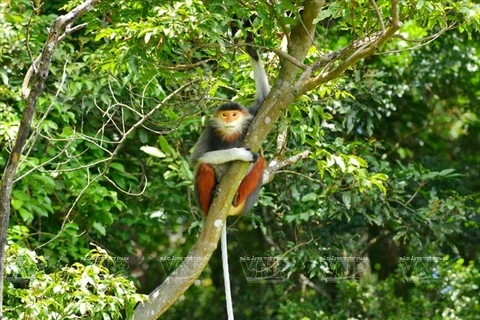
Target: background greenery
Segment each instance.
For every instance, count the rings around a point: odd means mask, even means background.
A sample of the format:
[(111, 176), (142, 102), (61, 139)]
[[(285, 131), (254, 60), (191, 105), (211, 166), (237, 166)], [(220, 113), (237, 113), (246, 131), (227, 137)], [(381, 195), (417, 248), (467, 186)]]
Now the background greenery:
[[(479, 319), (480, 159), (480, 93), (478, 8), (467, 10), (468, 2), (459, 0), (448, 16), (458, 27), (425, 44), (396, 39), (337, 79), (313, 91), (292, 105), (263, 146), (268, 160), (276, 154), (276, 134), (288, 129), (287, 157), (309, 149), (312, 156), (278, 172), (273, 181), (264, 187), (259, 203), (249, 215), (231, 222), (229, 250), (235, 312), (238, 319)], [(294, 1), (270, 6), (264, 1), (255, 6), (237, 1), (125, 1), (104, 2), (84, 18), (89, 26), (67, 38), (57, 49), (44, 95), (40, 99), (32, 134), (14, 187), (9, 235), (5, 316), (11, 319), (58, 319), (58, 315), (100, 319), (128, 317), (135, 303), (142, 298), (134, 292), (148, 293), (164, 280), (177, 263), (165, 259), (186, 256), (203, 221), (192, 197), (192, 172), (187, 159), (212, 109), (227, 98), (247, 104), (255, 99), (248, 59), (238, 44), (244, 40), (243, 20), (251, 17), (257, 45), (276, 49), (281, 41), (281, 22), (291, 24), (297, 11)], [(23, 78), (31, 62), (25, 43), (34, 57), (41, 51), (48, 27), (58, 14), (66, 13), (65, 1), (48, 1), (33, 15), (30, 1), (2, 1), (0, 15), (0, 168), (6, 164), (24, 105), (19, 93)], [(370, 28), (375, 14), (367, 1), (329, 1), (317, 29), (316, 49), (328, 52), (341, 48)], [(165, 314), (168, 319), (220, 319), (225, 317), (221, 261), (218, 253), (193, 287)], [(439, 31), (443, 7), (436, 1), (403, 1), (401, 36), (417, 40)], [(281, 263), (265, 271), (262, 264), (245, 263), (247, 257), (278, 257)], [(262, 51), (271, 83), (276, 77), (278, 60), (271, 52)], [(159, 109), (141, 126), (124, 135), (142, 116), (155, 108)], [(161, 106), (163, 99), (191, 80), (190, 86)], [(247, 282), (251, 276), (266, 275), (269, 281)], [(28, 279), (28, 285), (14, 285), (11, 279)], [(120, 152), (112, 154), (122, 141)], [(381, 9), (386, 2), (376, 1)]]

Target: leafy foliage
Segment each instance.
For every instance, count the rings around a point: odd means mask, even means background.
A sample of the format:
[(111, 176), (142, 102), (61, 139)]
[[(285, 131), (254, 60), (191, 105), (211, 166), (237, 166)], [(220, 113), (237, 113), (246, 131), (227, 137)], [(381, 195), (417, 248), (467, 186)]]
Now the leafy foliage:
[[(235, 312), (239, 319), (290, 319), (431, 318), (468, 319), (478, 315), (476, 291), (479, 285), (478, 258), (480, 191), (479, 53), (479, 6), (468, 1), (403, 1), (399, 15), (403, 25), (397, 37), (372, 56), (347, 70), (345, 74), (307, 93), (292, 104), (263, 145), (265, 157), (283, 159), (309, 149), (310, 158), (278, 171), (273, 181), (264, 187), (258, 206), (229, 228), (229, 248)], [(135, 304), (142, 299), (129, 281), (134, 280), (139, 292), (148, 293), (178, 265), (167, 258), (185, 256), (203, 223), (192, 197), (192, 172), (187, 158), (213, 107), (228, 99), (247, 104), (255, 98), (247, 55), (241, 49), (247, 29), (254, 33), (272, 83), (279, 72), (278, 58), (267, 49), (279, 47), (282, 37), (298, 19), (299, 11), (295, 2), (282, 1), (274, 6), (262, 1), (254, 5), (235, 1), (105, 1), (84, 19), (89, 26), (65, 39), (58, 48), (14, 185), (6, 276), (29, 281), (24, 289), (8, 283), (5, 316), (14, 319), (46, 319), (75, 317), (93, 319), (128, 319)], [(27, 0), (0, 3), (0, 167), (4, 167), (18, 130), (23, 106), (19, 88), (31, 62), (25, 43), (35, 58), (46, 39), (46, 29), (56, 16), (79, 2), (50, 1), (36, 13)], [(375, 1), (379, 11), (372, 9), (372, 0), (327, 2), (317, 20), (316, 39), (306, 62), (338, 50), (380, 28), (378, 15), (388, 16), (391, 1)], [(198, 318), (215, 319), (224, 317), (220, 257), (215, 256), (196, 284), (168, 312), (168, 319)], [(405, 257), (446, 257), (445, 264), (433, 260), (428, 269), (406, 268)], [(246, 257), (272, 258), (280, 264), (246, 264)], [(129, 262), (120, 269), (128, 279), (108, 270), (120, 260)], [(276, 148), (277, 136), (286, 132), (289, 142), (280, 150)], [(89, 250), (89, 243), (101, 244), (115, 260), (110, 260), (104, 252)], [(347, 261), (350, 256), (369, 263), (337, 264), (331, 258)], [(259, 282), (249, 283), (254, 275), (266, 275)], [(251, 19), (251, 26), (244, 26), (245, 19)]]
[(7, 302), (4, 315), (6, 319), (65, 319), (69, 318), (82, 319), (118, 319), (131, 318), (133, 314), (133, 309), (138, 302), (146, 300), (145, 296), (136, 293), (136, 288), (131, 281), (122, 276), (110, 274), (107, 265), (115, 261), (100, 249), (90, 251), (85, 257), (83, 263), (76, 263), (51, 273), (45, 273), (46, 258), (37, 255), (33, 252), (13, 243), (7, 249), (7, 262), (6, 277), (12, 281), (6, 289)]

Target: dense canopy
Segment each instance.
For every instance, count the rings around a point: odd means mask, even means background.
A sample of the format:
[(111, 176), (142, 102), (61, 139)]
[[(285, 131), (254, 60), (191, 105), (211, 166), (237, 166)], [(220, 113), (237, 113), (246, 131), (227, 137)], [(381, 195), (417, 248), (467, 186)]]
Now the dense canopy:
[[(193, 169), (188, 161), (192, 148), (216, 106), (231, 100), (247, 105), (255, 100), (255, 86), (245, 46), (253, 46), (261, 55), (273, 89), (252, 124), (245, 146), (264, 155), (269, 165), (259, 200), (249, 215), (228, 219), (229, 257), (234, 311), (237, 319), (475, 319), (480, 314), (479, 275), (480, 203), (480, 5), (470, 1), (359, 0), (253, 1), (155, 1), (125, 0), (49, 1), (0, 1), (0, 167), (2, 174), (0, 197), (0, 249), (6, 245), (6, 257), (0, 259), (4, 272), (3, 311), (4, 319), (132, 319), (137, 303), (160, 295), (161, 299), (136, 310), (135, 319), (207, 319), (226, 319), (220, 250), (215, 250), (220, 235), (212, 231), (215, 218), (223, 220), (246, 167), (238, 162), (221, 184), (212, 215), (205, 219), (193, 198)], [(195, 274), (186, 280), (180, 274)]]

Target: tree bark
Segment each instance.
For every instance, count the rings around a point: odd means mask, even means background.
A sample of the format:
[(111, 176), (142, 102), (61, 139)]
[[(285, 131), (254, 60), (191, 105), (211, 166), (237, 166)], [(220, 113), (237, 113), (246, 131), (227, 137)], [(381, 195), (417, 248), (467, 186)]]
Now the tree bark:
[[(135, 313), (135, 320), (144, 320), (157, 319), (192, 285), (204, 269), (217, 246), (223, 228), (226, 222), (227, 213), (231, 205), (233, 198), (248, 167), (248, 163), (234, 162), (229, 168), (219, 185), (219, 195), (214, 198), (203, 228), (197, 241), (181, 265), (158, 287), (149, 296), (149, 301), (137, 306)], [(295, 98), (293, 91), (293, 83), (300, 68), (288, 60), (283, 60), (280, 74), (269, 96), (263, 104), (249, 130), (244, 145), (254, 150), (258, 150), (264, 138), (287, 107)], [(323, 0), (309, 1), (305, 1), (305, 9), (301, 17), (300, 27), (295, 28), (292, 32), (293, 45), (290, 46), (289, 54), (298, 60), (303, 61), (313, 41), (314, 29), (313, 21), (317, 16), (324, 3)]]

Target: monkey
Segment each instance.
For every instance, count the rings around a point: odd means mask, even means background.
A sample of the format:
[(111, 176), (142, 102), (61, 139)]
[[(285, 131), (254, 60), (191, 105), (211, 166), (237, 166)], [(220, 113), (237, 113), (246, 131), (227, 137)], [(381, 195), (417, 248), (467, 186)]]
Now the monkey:
[[(263, 174), (266, 164), (265, 159), (252, 151), (241, 146), (250, 124), (260, 107), (266, 99), (270, 90), (268, 79), (261, 60), (257, 52), (248, 45), (247, 50), (253, 70), (256, 87), (256, 101), (251, 107), (247, 108), (236, 102), (228, 102), (217, 108), (208, 124), (195, 145), (191, 158), (191, 162), (195, 166), (194, 179), (194, 189), (195, 199), (206, 217), (214, 196), (218, 195), (218, 184), (228, 168), (228, 164), (233, 161), (243, 161), (251, 163), (249, 170), (242, 180), (234, 198), (228, 216), (245, 214), (252, 208), (258, 198), (263, 178)], [(222, 231), (221, 241), (222, 259), (228, 320), (233, 320), (234, 318), (230, 285), (230, 280), (228, 264), (226, 225)]]
[(231, 209), (228, 213), (229, 216), (245, 214), (252, 208), (258, 198), (262, 182), (263, 172), (266, 165), (265, 159), (248, 149), (240, 147), (251, 123), (259, 108), (267, 97), (270, 90), (268, 79), (261, 60), (257, 52), (247, 45), (247, 50), (253, 70), (256, 87), (256, 101), (251, 107), (247, 108), (236, 102), (228, 102), (217, 108), (208, 124), (195, 145), (191, 160), (195, 167), (195, 177), (194, 190), (195, 198), (205, 216), (207, 215), (213, 198), (218, 192), (218, 183), (226, 171), (230, 162), (239, 160), (252, 163), (246, 175), (243, 179), (234, 198)]

